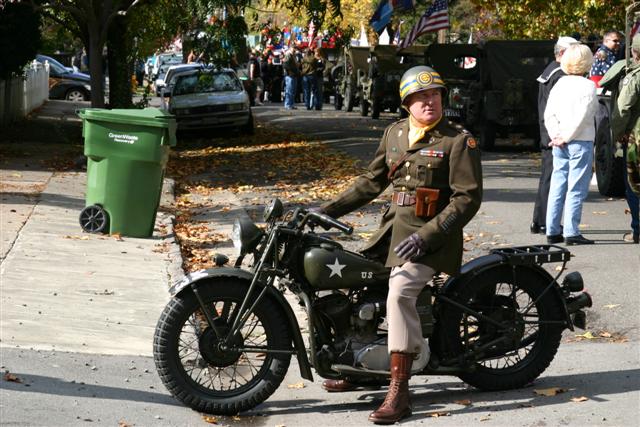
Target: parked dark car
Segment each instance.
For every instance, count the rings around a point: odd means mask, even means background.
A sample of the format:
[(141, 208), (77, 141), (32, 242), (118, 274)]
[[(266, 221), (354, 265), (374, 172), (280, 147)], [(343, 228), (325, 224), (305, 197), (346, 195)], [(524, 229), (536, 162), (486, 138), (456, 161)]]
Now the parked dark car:
[(49, 67), (49, 99), (62, 99), (76, 102), (81, 101), (90, 101), (91, 95), (90, 76), (86, 74), (73, 72), (70, 68), (66, 67), (55, 59), (44, 55), (36, 55), (36, 60), (43, 64), (48, 61)]

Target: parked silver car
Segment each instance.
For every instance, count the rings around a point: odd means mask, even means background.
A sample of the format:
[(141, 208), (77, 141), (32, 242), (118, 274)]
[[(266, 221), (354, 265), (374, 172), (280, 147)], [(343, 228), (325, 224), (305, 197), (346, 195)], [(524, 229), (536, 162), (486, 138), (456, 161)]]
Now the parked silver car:
[(243, 133), (250, 134), (254, 131), (254, 121), (250, 106), (249, 96), (233, 69), (198, 69), (181, 72), (177, 75), (173, 86), (169, 103), (169, 111), (176, 116), (178, 130), (190, 130), (222, 127), (236, 129)]

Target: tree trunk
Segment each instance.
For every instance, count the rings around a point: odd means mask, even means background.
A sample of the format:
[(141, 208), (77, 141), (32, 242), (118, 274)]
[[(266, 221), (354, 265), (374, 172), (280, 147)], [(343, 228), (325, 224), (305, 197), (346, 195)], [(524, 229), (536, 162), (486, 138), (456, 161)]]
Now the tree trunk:
[(89, 59), (89, 68), (91, 87), (91, 107), (96, 108), (104, 108), (104, 78), (103, 59), (102, 55), (103, 45), (99, 40), (99, 34), (95, 31), (90, 31), (89, 38), (89, 49), (88, 53)]
[(108, 63), (110, 88), (109, 93), (109, 104), (111, 108), (132, 108), (132, 93), (131, 80), (133, 72), (132, 42), (129, 38), (127, 27), (128, 18), (125, 16), (118, 16), (113, 19), (109, 28), (107, 41), (108, 53)]

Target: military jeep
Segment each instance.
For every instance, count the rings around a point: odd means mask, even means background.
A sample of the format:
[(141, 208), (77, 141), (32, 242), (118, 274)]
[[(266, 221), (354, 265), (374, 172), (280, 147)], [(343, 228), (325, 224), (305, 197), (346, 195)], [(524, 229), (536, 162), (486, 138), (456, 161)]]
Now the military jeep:
[(358, 82), (358, 88), (361, 107), (361, 115), (366, 116), (370, 108), (372, 118), (377, 119), (382, 111), (387, 110), (394, 113), (399, 109), (400, 103), (399, 87), (402, 76), (406, 70), (416, 65), (424, 64), (424, 53), (427, 47), (423, 45), (416, 45), (400, 50), (394, 45), (378, 45), (371, 49), (368, 62), (368, 71), (366, 75), (362, 75)]
[(352, 111), (354, 106), (360, 101), (358, 97), (358, 81), (368, 74), (368, 62), (370, 47), (366, 46), (344, 46), (342, 62), (331, 71), (335, 82), (335, 103), (336, 109), (340, 109), (344, 108), (348, 112)]
[(448, 96), (445, 102), (445, 115), (462, 123), (476, 134), (483, 149), (490, 150), (494, 147), (497, 134), (505, 136), (514, 131), (521, 132), (534, 140), (536, 149), (538, 148), (539, 134), (537, 106), (538, 84), (536, 80), (549, 62), (553, 60), (554, 40), (489, 40), (481, 46), (473, 45), (432, 45), (427, 52), (428, 61), (442, 76), (449, 88)]
[(432, 44), (425, 53), (429, 63), (443, 78), (448, 88), (447, 96), (444, 102), (444, 115), (451, 120), (465, 125), (472, 129), (478, 122), (482, 97), (482, 90), (480, 70), (482, 62), (480, 47), (476, 44)]
[[(329, 103), (332, 95), (334, 96), (334, 104), (336, 104), (337, 97), (335, 97), (336, 93), (337, 83), (336, 76), (341, 68), (343, 67), (343, 60), (342, 49), (338, 48), (327, 48), (323, 47), (322, 50), (326, 61), (323, 73), (323, 80), (322, 95), (325, 103)], [(336, 105), (336, 110), (341, 108)]]

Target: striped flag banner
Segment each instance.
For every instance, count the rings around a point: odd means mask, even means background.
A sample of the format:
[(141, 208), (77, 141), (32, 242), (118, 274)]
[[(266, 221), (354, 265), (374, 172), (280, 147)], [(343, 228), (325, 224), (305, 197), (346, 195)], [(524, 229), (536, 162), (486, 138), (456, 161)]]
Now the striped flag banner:
[(398, 46), (398, 50), (412, 45), (419, 36), (425, 33), (437, 31), (441, 29), (450, 28), (448, 10), (448, 4), (447, 0), (435, 0), (433, 3)]

